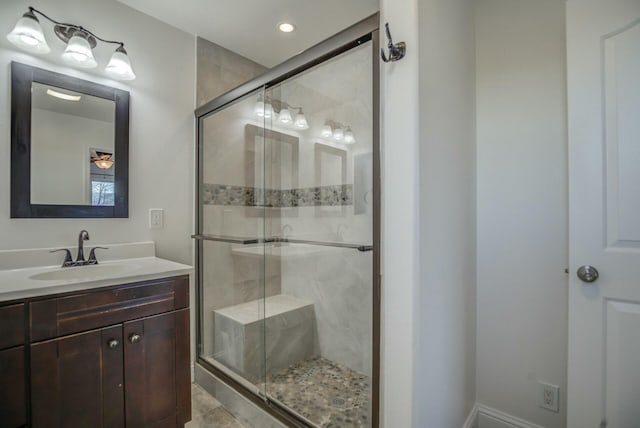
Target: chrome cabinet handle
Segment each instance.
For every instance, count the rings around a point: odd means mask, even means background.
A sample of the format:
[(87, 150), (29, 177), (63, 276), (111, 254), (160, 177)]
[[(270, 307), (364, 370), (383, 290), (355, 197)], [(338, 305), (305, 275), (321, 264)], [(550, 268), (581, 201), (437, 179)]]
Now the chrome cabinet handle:
[(134, 344), (139, 342), (141, 338), (141, 336), (137, 334), (134, 333), (129, 336), (129, 341)]
[(115, 339), (110, 339), (107, 344), (110, 349), (114, 349), (118, 347), (119, 345), (119, 341)]
[(599, 274), (598, 270), (594, 267), (589, 265), (583, 265), (577, 270), (577, 275), (579, 279), (586, 283), (591, 283), (595, 282), (598, 278)]

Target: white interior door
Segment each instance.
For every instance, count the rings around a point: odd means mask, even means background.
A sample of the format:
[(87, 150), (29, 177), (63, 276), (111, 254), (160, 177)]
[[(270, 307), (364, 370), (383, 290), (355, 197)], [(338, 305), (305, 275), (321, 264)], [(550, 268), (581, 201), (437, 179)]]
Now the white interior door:
[[(640, 0), (567, 0), (567, 31), (570, 183), (570, 275), (569, 308), (568, 428), (629, 428), (640, 427)], [(578, 278), (577, 271), (581, 265), (592, 265), (600, 272), (596, 282), (587, 283)]]

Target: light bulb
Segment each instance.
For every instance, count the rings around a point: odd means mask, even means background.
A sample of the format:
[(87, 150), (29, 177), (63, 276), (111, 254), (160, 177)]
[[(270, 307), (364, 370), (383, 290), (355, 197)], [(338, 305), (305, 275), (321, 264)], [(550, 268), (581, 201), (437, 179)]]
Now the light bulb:
[(344, 142), (347, 144), (353, 144), (355, 143), (355, 139), (354, 134), (349, 126), (344, 133)]
[(321, 136), (325, 138), (329, 138), (333, 136), (333, 132), (331, 126), (329, 125), (324, 125), (321, 129)]
[(309, 127), (307, 120), (301, 108), (298, 114), (297, 114), (295, 119), (294, 126), (299, 129), (304, 130), (308, 129)]
[(132, 69), (130, 61), (126, 51), (121, 44), (112, 55), (110, 60), (104, 71), (110, 76), (118, 80), (134, 80), (136, 76)]
[(96, 68), (97, 63), (93, 55), (92, 49), (86, 38), (86, 34), (80, 31), (76, 31), (69, 41), (67, 47), (62, 55), (62, 57), (68, 64), (82, 68)]
[(40, 23), (34, 13), (30, 10), (24, 14), (18, 21), (12, 31), (7, 35), (7, 39), (13, 44), (21, 49), (31, 53), (42, 54), (50, 52), (50, 48), (46, 42)]
[(283, 124), (290, 124), (292, 121), (292, 117), (290, 112), (288, 108), (283, 108), (280, 112), (279, 116), (278, 121)]
[(344, 138), (344, 131), (341, 127), (337, 128), (333, 131), (333, 138), (337, 141), (342, 141)]

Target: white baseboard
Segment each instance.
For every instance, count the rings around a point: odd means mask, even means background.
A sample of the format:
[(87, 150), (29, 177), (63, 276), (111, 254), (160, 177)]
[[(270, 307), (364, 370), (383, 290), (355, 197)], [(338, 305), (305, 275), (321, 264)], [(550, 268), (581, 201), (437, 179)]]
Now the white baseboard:
[(476, 403), (472, 408), (467, 418), (462, 427), (463, 428), (477, 428), (478, 410), (478, 404)]
[(476, 402), (462, 428), (545, 428), (541, 426), (498, 410)]

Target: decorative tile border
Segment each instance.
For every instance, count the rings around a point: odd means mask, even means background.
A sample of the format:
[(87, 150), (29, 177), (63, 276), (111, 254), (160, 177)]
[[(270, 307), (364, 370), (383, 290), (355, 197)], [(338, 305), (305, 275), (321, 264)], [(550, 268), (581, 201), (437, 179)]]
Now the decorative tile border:
[(280, 190), (272, 189), (262, 189), (250, 187), (203, 183), (203, 189), (202, 200), (204, 205), (247, 206), (262, 206), (279, 208), (321, 206), (344, 206), (353, 204), (353, 185), (351, 184), (295, 189)]

